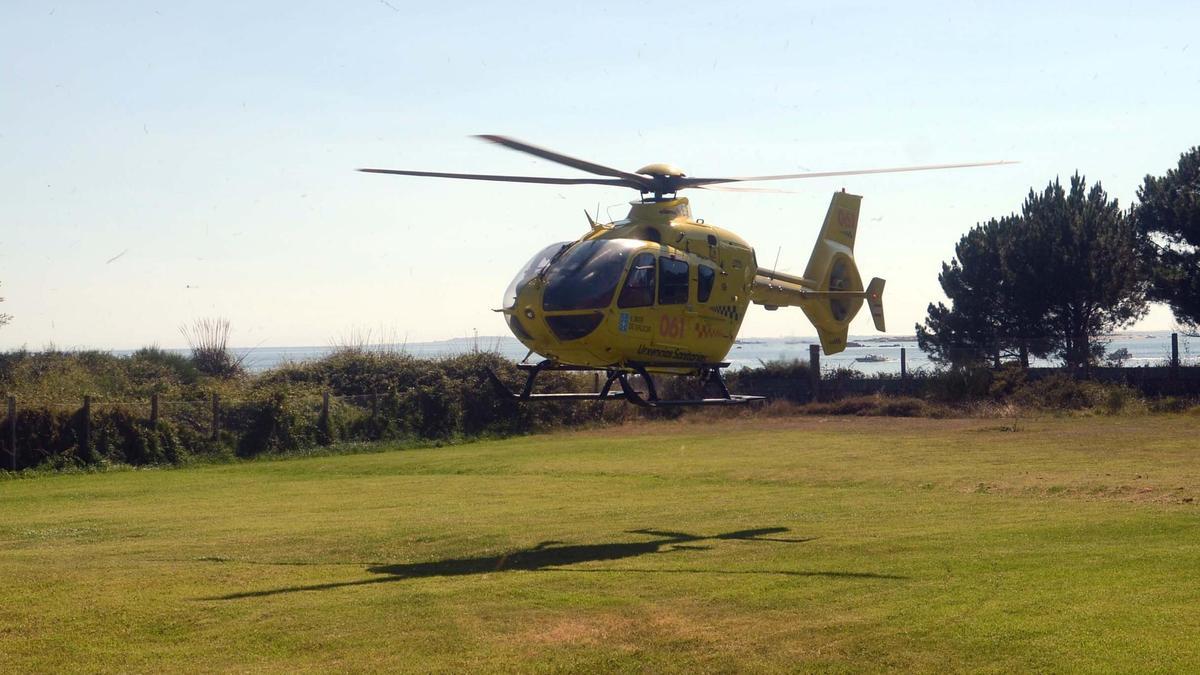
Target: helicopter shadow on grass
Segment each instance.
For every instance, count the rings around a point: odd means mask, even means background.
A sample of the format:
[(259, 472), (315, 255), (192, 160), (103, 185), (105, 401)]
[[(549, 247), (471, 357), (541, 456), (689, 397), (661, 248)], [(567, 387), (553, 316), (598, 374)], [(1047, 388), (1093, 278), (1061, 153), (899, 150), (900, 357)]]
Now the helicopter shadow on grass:
[(393, 582), (426, 577), (487, 574), (508, 571), (673, 574), (754, 574), (861, 579), (898, 580), (907, 579), (902, 576), (861, 572), (774, 570), (640, 569), (601, 569), (564, 567), (580, 563), (620, 560), (646, 555), (688, 550), (709, 550), (711, 546), (696, 543), (723, 540), (740, 540), (795, 544), (805, 543), (816, 538), (784, 538), (767, 536), (789, 532), (788, 528), (772, 527), (736, 531), (709, 536), (651, 529), (632, 530), (627, 533), (655, 537), (647, 541), (571, 545), (558, 541), (544, 541), (533, 547), (499, 555), (447, 559), (425, 562), (370, 566), (366, 571), (379, 576), (359, 580), (241, 592), (207, 598), (207, 600), (229, 600), (262, 597), (298, 592), (328, 590), (346, 587)]

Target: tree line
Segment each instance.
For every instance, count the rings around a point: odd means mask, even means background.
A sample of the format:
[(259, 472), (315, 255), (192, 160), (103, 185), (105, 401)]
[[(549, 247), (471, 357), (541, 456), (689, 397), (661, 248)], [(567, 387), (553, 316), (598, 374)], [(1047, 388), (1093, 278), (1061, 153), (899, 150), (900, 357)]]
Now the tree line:
[(1028, 367), (1030, 357), (1058, 358), (1069, 368), (1085, 369), (1104, 357), (1103, 334), (1130, 325), (1145, 315), (1150, 302), (1165, 302), (1181, 325), (1193, 331), (1200, 327), (1200, 145), (1182, 154), (1176, 167), (1162, 176), (1147, 175), (1137, 191), (1136, 203), (1124, 210), (1097, 182), (1091, 185), (1077, 172), (1066, 186), (1057, 178), (1040, 191), (1030, 190), (1019, 212), (978, 224), (959, 239), (952, 260), (943, 264), (938, 280), (950, 303), (930, 303), (924, 323), (916, 326), (918, 345), (937, 362), (953, 366), (980, 365), (1010, 359)]

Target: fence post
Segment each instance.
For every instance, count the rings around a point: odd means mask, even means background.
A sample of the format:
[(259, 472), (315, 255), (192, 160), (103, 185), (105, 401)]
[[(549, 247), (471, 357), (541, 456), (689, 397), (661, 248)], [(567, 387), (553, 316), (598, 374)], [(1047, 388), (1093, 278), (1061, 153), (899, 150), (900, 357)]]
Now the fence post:
[(1178, 333), (1171, 333), (1171, 374), (1172, 378), (1177, 378), (1180, 364), (1179, 354)]
[(16, 396), (9, 395), (7, 401), (7, 409), (9, 425), (9, 448), (11, 455), (11, 466), (14, 473), (17, 469), (16, 418)]
[(215, 442), (219, 439), (220, 421), (219, 395), (214, 392), (211, 397), (211, 440)]
[(82, 411), (82, 446), (85, 451), (91, 451), (91, 424), (90, 415), (91, 397), (85, 394)]
[(150, 424), (153, 427), (157, 425), (159, 418), (159, 395), (156, 391), (151, 397)]
[(820, 346), (812, 343), (809, 347), (809, 371), (811, 394), (811, 400), (816, 401), (820, 399), (820, 383), (821, 379), (820, 356)]
[(900, 371), (902, 380), (907, 379), (906, 349), (907, 348), (901, 347), (900, 350)]
[(322, 394), (322, 400), (318, 425), (320, 431), (324, 438), (324, 442), (328, 443), (332, 443), (332, 438), (329, 412), (330, 392), (325, 390)]

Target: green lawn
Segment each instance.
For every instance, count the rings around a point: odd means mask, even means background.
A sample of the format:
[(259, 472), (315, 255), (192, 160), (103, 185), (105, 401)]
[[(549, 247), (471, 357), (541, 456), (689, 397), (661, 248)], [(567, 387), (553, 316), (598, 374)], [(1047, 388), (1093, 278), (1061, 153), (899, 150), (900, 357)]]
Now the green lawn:
[(201, 467), (0, 481), (0, 671), (326, 670), (780, 670), (1197, 671), (1200, 667), (1200, 467), (1200, 417), (1183, 415), (1020, 420), (916, 420), (842, 417), (658, 423), (439, 448)]

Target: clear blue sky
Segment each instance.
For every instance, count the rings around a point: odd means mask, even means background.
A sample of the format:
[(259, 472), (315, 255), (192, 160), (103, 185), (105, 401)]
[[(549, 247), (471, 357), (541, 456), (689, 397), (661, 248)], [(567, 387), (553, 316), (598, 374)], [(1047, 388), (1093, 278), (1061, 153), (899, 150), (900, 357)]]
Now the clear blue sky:
[[(492, 308), (521, 262), (548, 242), (575, 238), (585, 230), (583, 208), (608, 207), (619, 218), (632, 192), (608, 188), (500, 185), (365, 175), (351, 171), (360, 166), (572, 176), (571, 170), (483, 144), (468, 134), (503, 133), (628, 170), (656, 161), (674, 162), (692, 174), (733, 175), (996, 159), (1020, 159), (1017, 166), (934, 173), (796, 181), (792, 196), (691, 192), (695, 215), (742, 233), (768, 265), (781, 246), (780, 268), (801, 271), (832, 191), (842, 188), (865, 195), (858, 252), (863, 275), (888, 278), (885, 307), (892, 332), (911, 332), (928, 302), (942, 297), (935, 276), (961, 234), (979, 221), (1016, 210), (1030, 187), (1079, 169), (1127, 205), (1145, 173), (1161, 174), (1200, 139), (1200, 5), (1191, 2), (991, 3), (440, 3), (369, 0), (358, 2), (160, 3), (8, 2), (0, 5), (0, 291), (14, 321), (0, 331), (0, 347), (181, 345), (178, 326), (200, 316), (228, 316), (238, 345), (324, 345), (365, 328), (412, 341), (507, 332)], [(800, 312), (754, 310), (746, 320), (743, 335), (812, 335)], [(1156, 309), (1141, 327), (1168, 328), (1170, 313)], [(851, 332), (871, 332), (865, 311)]]

